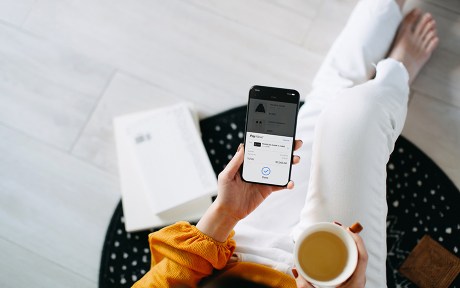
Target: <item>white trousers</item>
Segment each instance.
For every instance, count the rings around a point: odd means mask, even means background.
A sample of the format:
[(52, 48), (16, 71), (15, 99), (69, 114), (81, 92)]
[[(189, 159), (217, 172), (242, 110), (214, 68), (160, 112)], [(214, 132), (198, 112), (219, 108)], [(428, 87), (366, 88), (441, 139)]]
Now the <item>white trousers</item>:
[(369, 254), (366, 287), (386, 287), (386, 218), (387, 214), (386, 193), (386, 165), (395, 143), (402, 130), (406, 118), (409, 91), (407, 71), (401, 63), (391, 59), (385, 59), (402, 17), (400, 9), (393, 0), (363, 0), (358, 3), (344, 29), (333, 45), (314, 80), (312, 92), (306, 97), (304, 106), (299, 111), (296, 138), (303, 140), (303, 146), (296, 154), (301, 157), (301, 163), (294, 166), (291, 179), (295, 182), (295, 188), (274, 193), (251, 214), (235, 227), (237, 245), (236, 252), (241, 261), (251, 261), (267, 265), (290, 274), (293, 263), (292, 253), (294, 242), (307, 225), (324, 221), (337, 221), (348, 226), (359, 220), (365, 229), (361, 233)]

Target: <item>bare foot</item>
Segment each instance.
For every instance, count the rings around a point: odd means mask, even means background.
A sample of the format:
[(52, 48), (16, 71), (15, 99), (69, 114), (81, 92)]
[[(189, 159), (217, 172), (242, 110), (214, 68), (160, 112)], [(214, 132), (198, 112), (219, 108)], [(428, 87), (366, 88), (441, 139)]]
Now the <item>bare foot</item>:
[(395, 38), (393, 46), (389, 54), (389, 57), (402, 62), (406, 68), (409, 74), (409, 84), (412, 84), (421, 69), (426, 63), (434, 50), (438, 46), (439, 39), (437, 35), (436, 24), (431, 14), (427, 13), (423, 13), (418, 9), (413, 9), (403, 20)]

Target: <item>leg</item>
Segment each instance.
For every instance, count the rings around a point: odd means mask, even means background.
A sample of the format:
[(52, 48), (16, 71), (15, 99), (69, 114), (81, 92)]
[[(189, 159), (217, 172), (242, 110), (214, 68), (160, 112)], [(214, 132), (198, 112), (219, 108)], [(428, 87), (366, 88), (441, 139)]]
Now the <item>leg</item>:
[(358, 219), (366, 229), (362, 232), (370, 257), (367, 272), (369, 287), (382, 287), (386, 281), (385, 267), (386, 253), (386, 165), (394, 144), (402, 129), (406, 115), (409, 90), (408, 83), (408, 74), (402, 64), (390, 58), (379, 62), (375, 79), (340, 92), (322, 113), (316, 128), (309, 188), (305, 206), (301, 213), (301, 221), (293, 231), (294, 241), (305, 228), (312, 223), (338, 221), (349, 226)]
[[(288, 236), (292, 229), (299, 221), (299, 215), (304, 205), (309, 183), (312, 150), (315, 127), (318, 118), (327, 103), (338, 90), (355, 82), (355, 80), (345, 81), (342, 76), (359, 78), (361, 83), (368, 78), (369, 70), (372, 62), (376, 62), (384, 56), (390, 45), (398, 24), (401, 19), (401, 12), (392, 0), (363, 0), (355, 9), (346, 27), (334, 44), (315, 80), (312, 93), (309, 94), (298, 115), (297, 138), (302, 139), (304, 143), (303, 147), (297, 153), (301, 158), (301, 163), (293, 167), (291, 179), (295, 182), (295, 189), (291, 191), (282, 191), (272, 195), (267, 199), (250, 215), (235, 227), (236, 234), (235, 239), (238, 244), (236, 252), (250, 257), (270, 255), (268, 259), (258, 261), (268, 265), (283, 258), (284, 263), (292, 262), (292, 240)], [(351, 76), (349, 69), (356, 69), (355, 65), (360, 65), (359, 76)], [(377, 34), (387, 35), (376, 40), (384, 47), (377, 47), (373, 41)], [(360, 22), (364, 19), (370, 22), (369, 28), (364, 29)], [(367, 47), (365, 53), (360, 49), (355, 47)], [(349, 62), (351, 58), (355, 59), (352, 66)], [(334, 89), (328, 87), (332, 82)], [(322, 82), (328, 83), (322, 86)]]
[[(270, 223), (270, 226), (264, 228), (274, 232), (288, 233), (298, 221), (298, 216), (305, 202), (310, 174), (311, 155), (315, 126), (319, 115), (337, 90), (342, 89), (356, 82), (354, 78), (359, 79), (359, 83), (368, 80), (372, 63), (376, 63), (385, 56), (393, 40), (394, 35), (401, 20), (401, 13), (398, 5), (392, 0), (362, 0), (354, 10), (346, 26), (332, 47), (314, 81), (313, 90), (307, 97), (304, 105), (299, 112), (297, 128), (297, 138), (303, 141), (304, 145), (297, 153), (301, 158), (301, 163), (293, 167), (291, 179), (295, 182), (295, 189), (291, 191), (285, 191), (271, 195), (267, 200), (242, 222), (253, 227), (268, 226), (264, 223)], [(280, 211), (279, 214), (272, 211)], [(349, 81), (344, 79), (350, 77)]]
[[(304, 141), (304, 145), (299, 153), (302, 159), (301, 164), (294, 168), (292, 178), (296, 184), (294, 191), (289, 191), (279, 192), (271, 196), (255, 211), (235, 227), (236, 233), (235, 238), (238, 244), (236, 251), (242, 255), (244, 254), (247, 260), (253, 259), (254, 262), (262, 263), (272, 266), (277, 269), (285, 271), (286, 266), (281, 264), (292, 264), (292, 242), (285, 236), (298, 221), (298, 214), (301, 211), (308, 189), (315, 191), (314, 188), (321, 182), (313, 180), (309, 183), (308, 180), (310, 177), (310, 164), (312, 161), (312, 179), (316, 179), (320, 174), (314, 174), (317, 160), (311, 161), (313, 138), (316, 137), (322, 139), (318, 135), (314, 136), (315, 126), (318, 118), (326, 105), (336, 92), (342, 89), (337, 83), (340, 83), (340, 78), (334, 78), (334, 75), (331, 75), (331, 82), (334, 82), (333, 89), (329, 89), (325, 86), (317, 85), (316, 89), (307, 98), (305, 106), (300, 110), (298, 121), (298, 137)], [(381, 218), (385, 227), (386, 207), (385, 196), (380, 202), (382, 208), (379, 213), (375, 214), (371, 221), (373, 224), (374, 222), (380, 227), (373, 230), (368, 229), (368, 233), (374, 237), (377, 235), (377, 240), (383, 241), (383, 247), (371, 242), (372, 251), (377, 250), (377, 253), (370, 253), (371, 257), (375, 254), (371, 261), (377, 264), (370, 264), (369, 267), (374, 267), (368, 278), (373, 279), (379, 283), (385, 283), (380, 281), (377, 275), (383, 258), (383, 270), (379, 271), (385, 275), (385, 271), (384, 267), (385, 263), (386, 253), (385, 237), (381, 237), (382, 230), (380, 226)], [(404, 90), (404, 86), (407, 85), (407, 79), (402, 88), (397, 85), (394, 88), (390, 81), (384, 79), (390, 79), (394, 80), (391, 73), (385, 73), (385, 71), (396, 69), (397, 70), (405, 76), (403, 68), (388, 60), (387, 62), (378, 65), (382, 68), (376, 79), (367, 83), (351, 89), (345, 90), (337, 99), (343, 98), (341, 104), (348, 104), (347, 99), (352, 97), (343, 97), (353, 91), (362, 93), (372, 87), (377, 88), (384, 83), (389, 84), (389, 87), (380, 91), (380, 94), (387, 90), (391, 93), (395, 89)], [(404, 103), (404, 95), (408, 93), (401, 92), (402, 95), (398, 101), (398, 97), (392, 97), (388, 100), (382, 101), (387, 104), (381, 106), (389, 111), (388, 118), (393, 129), (392, 136), (387, 136), (387, 154), (391, 153), (393, 143), (402, 128), (402, 124), (405, 116), (405, 108), (400, 109), (401, 101)], [(317, 189), (316, 192), (309, 192), (310, 196), (307, 205), (303, 210), (302, 214), (303, 220), (294, 230), (294, 235), (310, 222), (308, 219), (311, 215), (312, 222), (316, 222), (316, 219), (322, 219), (324, 215), (314, 218), (315, 214), (321, 215), (321, 211), (323, 207), (315, 204), (327, 205), (334, 205), (331, 202), (323, 203), (319, 201), (315, 203), (315, 199), (322, 199), (320, 194)], [(408, 67), (413, 67), (407, 63), (407, 53), (397, 53), (392, 57), (401, 61)], [(434, 49), (435, 45), (433, 41), (437, 41), (437, 38), (431, 38), (435, 40), (429, 41), (426, 47), (432, 47), (429, 49)], [(318, 74), (317, 79), (320, 79), (327, 74), (324, 69)], [(330, 219), (346, 219), (342, 217), (337, 217), (332, 213)], [(367, 110), (366, 105), (360, 105), (362, 109), (358, 109), (358, 112)], [(410, 69), (409, 74), (413, 77), (415, 71)], [(362, 97), (357, 97), (356, 103), (360, 103)], [(381, 187), (376, 185), (375, 189), (381, 192)], [(409, 43), (406, 47), (413, 47), (413, 43)], [(380, 100), (385, 99), (384, 97), (376, 97)], [(348, 148), (352, 149), (354, 147), (349, 144)], [(391, 13), (395, 13), (395, 9), (391, 9)], [(425, 53), (431, 53), (428, 48)], [(347, 106), (335, 105), (337, 107), (345, 107)], [(334, 152), (334, 146), (329, 149)], [(382, 171), (385, 171), (385, 165), (383, 165)], [(353, 207), (348, 205), (344, 201), (346, 207)], [(347, 24), (347, 28), (354, 27)], [(346, 166), (341, 166), (346, 168), (342, 172), (349, 168)], [(333, 170), (339, 173), (340, 169)], [(355, 173), (356, 180), (359, 174)], [(320, 144), (315, 144), (316, 147), (321, 146)], [(398, 11), (395, 17), (401, 13)], [(338, 50), (330, 52), (338, 53)], [(341, 76), (339, 70), (337, 75)], [(367, 138), (374, 139), (373, 137), (365, 137)], [(261, 259), (268, 256), (268, 259)], [(392, 5), (390, 1), (387, 5)], [(359, 13), (354, 13), (355, 17)], [(332, 54), (329, 58), (334, 58)], [(404, 82), (404, 78), (399, 80)], [(315, 140), (315, 142), (321, 141), (322, 140)], [(348, 161), (342, 161), (343, 164)], [(430, 57), (426, 57), (425, 61)], [(329, 68), (329, 71), (334, 70)], [(348, 138), (344, 136), (345, 140)], [(345, 197), (349, 200), (351, 198)], [(346, 210), (345, 207), (342, 212)], [(359, 216), (357, 212), (356, 217)], [(368, 225), (370, 227), (375, 225)], [(345, 34), (346, 30), (342, 33)], [(388, 159), (387, 156), (385, 163)], [(425, 31), (427, 29), (421, 29)], [(396, 45), (396, 48), (400, 46)], [(322, 116), (324, 119), (326, 116)], [(322, 128), (316, 130), (322, 130)]]
[[(297, 132), (297, 138), (302, 139), (304, 144), (298, 154), (301, 158), (301, 162), (298, 166), (293, 168), (292, 178), (296, 186), (294, 190), (298, 193), (293, 193), (283, 198), (287, 198), (285, 206), (290, 212), (300, 211), (299, 206), (303, 201), (299, 200), (308, 190), (308, 182), (310, 175), (311, 158), (315, 127), (318, 117), (334, 96), (340, 90), (369, 80), (373, 70), (373, 64), (384, 58), (388, 51), (401, 20), (401, 9), (405, 0), (400, 0), (396, 3), (392, 0), (361, 0), (354, 9), (345, 27), (331, 48), (313, 82), (313, 90), (307, 97), (304, 105), (299, 112)], [(284, 227), (291, 228), (293, 221), (286, 221)], [(277, 198), (276, 202), (284, 202)]]
[(390, 47), (402, 18), (401, 10), (397, 3), (393, 0), (362, 0), (356, 6), (344, 29), (332, 46), (313, 82), (313, 89), (324, 89), (334, 92), (339, 89), (352, 87), (352, 86), (363, 83), (371, 78), (375, 71), (373, 65), (382, 59), (386, 56)]
[(386, 256), (386, 164), (404, 124), (407, 108), (408, 84), (413, 81), (437, 45), (438, 39), (436, 34), (435, 23), (430, 14), (420, 15), (420, 11), (414, 10), (404, 19), (397, 36), (389, 59), (378, 62), (376, 79), (354, 87), (342, 90), (322, 113), (316, 127), (309, 190), (305, 206), (302, 211), (300, 223), (292, 232), (295, 240), (307, 225), (317, 222), (338, 220), (348, 225), (359, 219), (367, 228), (362, 234), (370, 256), (367, 273), (369, 287), (382, 287), (386, 280), (385, 266)]

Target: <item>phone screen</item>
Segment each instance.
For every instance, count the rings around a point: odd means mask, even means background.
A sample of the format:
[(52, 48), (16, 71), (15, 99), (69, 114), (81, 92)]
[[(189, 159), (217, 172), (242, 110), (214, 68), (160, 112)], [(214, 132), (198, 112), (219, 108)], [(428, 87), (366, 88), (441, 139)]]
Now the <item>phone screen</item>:
[(254, 86), (250, 91), (247, 112), (245, 139), (245, 152), (242, 173), (242, 177), (244, 181), (279, 186), (286, 186), (290, 179), (291, 166), (299, 99), (299, 94), (296, 90), (258, 86)]

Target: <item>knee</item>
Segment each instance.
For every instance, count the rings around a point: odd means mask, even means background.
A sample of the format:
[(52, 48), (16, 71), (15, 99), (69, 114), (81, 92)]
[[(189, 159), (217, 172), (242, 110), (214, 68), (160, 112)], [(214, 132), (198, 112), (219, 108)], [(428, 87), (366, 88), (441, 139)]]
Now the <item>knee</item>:
[(337, 131), (346, 131), (358, 137), (366, 135), (373, 130), (381, 127), (388, 117), (382, 106), (379, 103), (377, 95), (369, 95), (365, 93), (361, 93), (355, 89), (347, 89), (337, 95), (335, 101), (331, 101), (330, 105), (325, 109), (322, 116), (322, 120), (328, 128)]
[[(373, 155), (381, 155), (375, 157), (381, 157), (391, 151), (396, 137), (387, 113), (382, 107), (375, 95), (368, 95), (360, 93), (354, 93), (349, 95), (345, 95), (341, 93), (337, 97), (332, 105), (326, 107), (321, 116), (316, 128), (315, 136), (320, 146), (324, 146), (324, 150), (328, 150), (329, 156), (335, 155), (335, 159), (345, 159), (344, 161), (351, 159), (358, 165), (367, 158)], [(356, 158), (358, 154), (367, 156)], [(358, 161), (355, 159), (362, 159)]]

